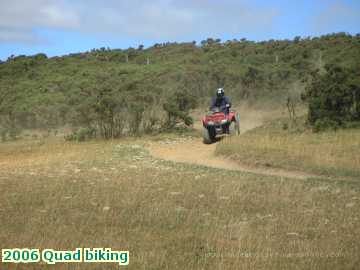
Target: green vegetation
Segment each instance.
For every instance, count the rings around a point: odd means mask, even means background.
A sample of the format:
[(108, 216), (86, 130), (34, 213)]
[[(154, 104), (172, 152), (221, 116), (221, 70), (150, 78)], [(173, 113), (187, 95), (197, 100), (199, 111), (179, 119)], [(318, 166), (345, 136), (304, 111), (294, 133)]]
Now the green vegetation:
[(294, 170), (333, 177), (360, 177), (360, 129), (327, 130), (321, 133), (314, 133), (306, 129), (301, 121), (302, 119), (298, 119), (296, 124), (283, 120), (271, 122), (261, 127), (252, 130), (239, 137), (233, 137), (223, 141), (218, 145), (216, 150), (217, 154), (229, 156), (233, 159), (245, 164), (255, 166), (281, 168), (290, 170)]
[(169, 128), (174, 128), (178, 119), (181, 119), (186, 125), (190, 125), (194, 123), (189, 113), (190, 110), (196, 108), (197, 102), (196, 97), (188, 91), (184, 90), (183, 92), (175, 92), (173, 96), (169, 98), (169, 100), (163, 106), (164, 110), (168, 113), (168, 119), (167, 124)]
[(315, 131), (317, 131), (331, 127), (336, 128), (340, 126), (344, 126), (348, 123), (360, 122), (360, 62), (357, 67), (342, 67), (334, 65), (326, 65), (325, 67), (326, 71), (322, 74), (318, 71), (313, 74), (311, 83), (302, 97), (307, 100), (309, 104), (308, 122), (314, 126)]
[(227, 41), (222, 43), (217, 39), (206, 39), (198, 47), (195, 42), (178, 44), (174, 43), (157, 44), (145, 50), (142, 45), (137, 49), (131, 48), (124, 50), (101, 48), (87, 52), (58, 57), (48, 58), (43, 53), (32, 56), (11, 56), (7, 61), (0, 64), (0, 128), (3, 141), (17, 137), (22, 128), (54, 128), (70, 125), (76, 129), (83, 128), (95, 131), (94, 136), (106, 138), (115, 138), (128, 134), (138, 134), (156, 131), (180, 121), (190, 125), (191, 120), (186, 112), (180, 112), (181, 104), (173, 104), (178, 100), (175, 93), (183, 92), (190, 93), (200, 106), (206, 103), (216, 87), (223, 85), (235, 103), (241, 100), (253, 104), (276, 107), (284, 105), (289, 97), (298, 100), (308, 78), (317, 70), (324, 71), (327, 64), (335, 63), (341, 67), (351, 67), (357, 68), (360, 62), (360, 35), (353, 36), (342, 33), (312, 38), (296, 38), (292, 40), (272, 40), (261, 42), (254, 42), (244, 39)]

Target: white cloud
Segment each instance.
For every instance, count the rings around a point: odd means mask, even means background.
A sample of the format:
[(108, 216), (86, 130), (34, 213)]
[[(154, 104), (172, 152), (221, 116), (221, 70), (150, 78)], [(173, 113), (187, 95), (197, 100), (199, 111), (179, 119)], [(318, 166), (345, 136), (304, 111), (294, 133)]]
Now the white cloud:
[(53, 28), (65, 30), (73, 30), (93, 34), (106, 34), (141, 39), (166, 39), (189, 38), (199, 36), (216, 36), (224, 34), (239, 34), (244, 31), (265, 32), (271, 27), (273, 20), (278, 14), (275, 10), (256, 7), (252, 7), (250, 0), (226, 0), (222, 1), (208, 0), (193, 1), (189, 0), (178, 1), (172, 0), (156, 0), (150, 1), (142, 0), (124, 1), (68, 0), (30, 0), (26, 1), (18, 0), (0, 1), (0, 41), (7, 41), (30, 42), (38, 39), (34, 33), (34, 29), (41, 28)]
[(71, 28), (74, 29), (80, 26), (79, 21), (80, 19), (75, 12), (71, 10), (71, 8), (62, 1), (31, 0), (27, 1), (17, 0), (13, 0), (9, 1), (0, 1), (0, 42), (23, 42), (23, 43), (39, 41), (40, 39), (33, 30), (39, 27), (50, 28), (67, 29)]

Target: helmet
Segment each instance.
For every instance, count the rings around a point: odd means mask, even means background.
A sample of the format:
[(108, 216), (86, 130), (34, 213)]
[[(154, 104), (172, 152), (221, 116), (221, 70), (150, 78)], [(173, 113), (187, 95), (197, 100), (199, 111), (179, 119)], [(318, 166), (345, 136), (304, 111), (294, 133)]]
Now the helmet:
[(219, 98), (225, 97), (224, 96), (224, 89), (222, 88), (218, 88), (216, 92), (216, 96)]

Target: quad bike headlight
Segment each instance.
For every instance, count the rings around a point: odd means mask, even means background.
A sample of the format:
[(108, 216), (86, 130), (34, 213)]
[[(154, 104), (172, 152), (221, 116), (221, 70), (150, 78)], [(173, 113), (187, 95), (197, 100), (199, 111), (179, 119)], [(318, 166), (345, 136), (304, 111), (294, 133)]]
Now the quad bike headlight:
[(206, 124), (210, 125), (214, 125), (214, 122), (212, 121), (208, 121), (208, 123)]
[(225, 124), (229, 121), (227, 119), (223, 119), (222, 121), (221, 119), (221, 124)]

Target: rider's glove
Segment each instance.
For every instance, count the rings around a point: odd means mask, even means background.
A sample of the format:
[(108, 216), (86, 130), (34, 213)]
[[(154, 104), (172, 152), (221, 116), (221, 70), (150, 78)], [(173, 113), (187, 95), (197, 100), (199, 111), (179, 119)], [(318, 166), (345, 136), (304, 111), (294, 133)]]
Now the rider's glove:
[(230, 104), (226, 104), (226, 107), (229, 108), (230, 108)]

